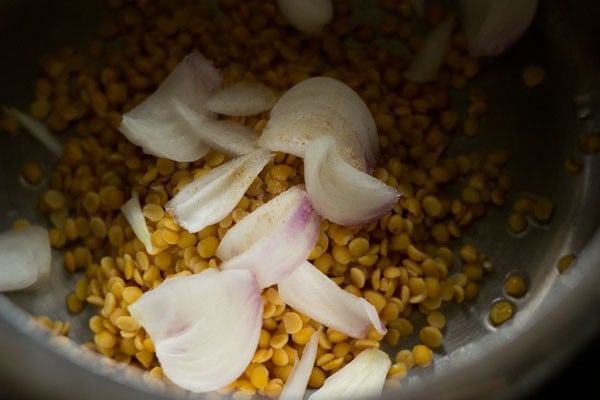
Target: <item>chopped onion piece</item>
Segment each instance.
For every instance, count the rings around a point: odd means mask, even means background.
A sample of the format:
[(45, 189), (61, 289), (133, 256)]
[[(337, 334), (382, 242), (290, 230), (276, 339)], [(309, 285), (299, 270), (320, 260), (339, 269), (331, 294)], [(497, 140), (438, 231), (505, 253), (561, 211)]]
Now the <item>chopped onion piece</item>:
[(322, 387), (309, 396), (307, 400), (336, 399), (372, 399), (379, 398), (382, 393), (388, 371), (391, 365), (391, 361), (388, 355), (379, 349), (372, 348), (364, 350), (360, 353), (351, 361), (339, 370), (326, 379)]
[(34, 287), (47, 281), (50, 273), (52, 257), (48, 231), (41, 226), (31, 225), (26, 227), (0, 232), (0, 292), (20, 290)]
[(332, 0), (277, 0), (278, 8), (292, 26), (302, 32), (308, 35), (319, 35), (323, 29), (331, 20), (333, 16), (333, 7)]
[(152, 243), (151, 238), (140, 203), (139, 197), (137, 192), (133, 190), (131, 198), (122, 205), (121, 210), (129, 223), (137, 238), (143, 243), (148, 254), (154, 254), (154, 249)]
[(421, 47), (417, 52), (404, 74), (404, 76), (412, 81), (419, 83), (424, 83), (432, 81), (437, 77), (439, 70), (443, 63), (446, 52), (450, 49), (451, 37), (454, 24), (454, 18), (450, 17), (437, 26), (434, 30), (429, 33)]
[(506, 51), (524, 34), (530, 25), (536, 13), (538, 0), (460, 0), (461, 17), (471, 56), (475, 57), (496, 56)]
[(166, 210), (170, 212), (181, 226), (190, 232), (197, 232), (209, 225), (220, 221), (232, 211), (259, 173), (271, 158), (271, 153), (262, 149), (258, 149), (249, 154), (235, 158), (215, 168), (191, 182), (175, 195), (165, 206)]
[(288, 377), (279, 396), (279, 400), (302, 400), (304, 396), (308, 383), (311, 374), (313, 369), (317, 353), (319, 340), (322, 330), (320, 327), (311, 336), (302, 353), (301, 359), (296, 361)]
[(227, 231), (217, 248), (216, 255), (222, 260), (221, 269), (249, 269), (256, 275), (261, 288), (267, 287), (278, 282), (284, 278), (305, 261), (316, 243), (320, 230), (321, 219), (314, 210), (306, 192), (300, 186), (294, 186), (256, 209)]
[(56, 156), (59, 157), (63, 154), (63, 149), (62, 145), (43, 123), (29, 115), (22, 112), (15, 108), (12, 107), (4, 109), (5, 114), (16, 118), (23, 127), (50, 151)]
[(274, 91), (264, 84), (257, 82), (248, 82), (242, 81), (222, 89), (211, 96), (206, 102), (205, 107), (208, 110), (220, 114), (231, 116), (246, 116), (255, 115), (271, 109), (277, 100)]
[(309, 262), (305, 261), (288, 276), (278, 283), (279, 295), (286, 304), (316, 321), (326, 326), (337, 330), (355, 338), (364, 338), (372, 326), (381, 334), (385, 334), (387, 330), (380, 319), (375, 307), (366, 300), (342, 289), (326, 275), (321, 272)]
[(353, 226), (368, 223), (380, 217), (391, 209), (396, 203), (400, 195), (398, 191), (375, 178), (354, 168), (342, 159), (334, 141), (327, 137), (320, 137), (308, 144), (304, 164), (304, 170), (306, 189), (314, 207), (320, 215), (340, 225)]
[(262, 325), (263, 303), (257, 282), (252, 272), (241, 270), (219, 271), (215, 269), (208, 269), (198, 274), (168, 279), (156, 288), (145, 293), (135, 302), (128, 307), (131, 316), (147, 331), (154, 343), (157, 355), (164, 373), (171, 381), (185, 389), (195, 392), (205, 392), (222, 388), (241, 375), (250, 362), (257, 347)]
[(119, 130), (133, 143), (142, 147), (146, 153), (180, 162), (194, 161), (205, 155), (209, 149), (200, 139), (191, 132), (186, 122), (175, 109), (176, 101), (209, 118), (216, 117), (213, 113), (206, 111), (203, 107), (206, 100), (222, 87), (222, 78), (220, 73), (209, 60), (197, 52), (192, 52), (181, 61), (162, 83), (157, 90), (140, 104), (130, 111), (124, 114)]

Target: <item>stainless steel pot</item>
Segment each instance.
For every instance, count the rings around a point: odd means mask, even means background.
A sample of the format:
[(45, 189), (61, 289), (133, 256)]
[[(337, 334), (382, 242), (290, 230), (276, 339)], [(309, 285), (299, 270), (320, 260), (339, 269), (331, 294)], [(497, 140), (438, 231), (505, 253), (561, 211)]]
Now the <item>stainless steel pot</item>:
[[(531, 28), (517, 46), (503, 56), (488, 61), (477, 83), (486, 92), (490, 106), (485, 136), (459, 145), (482, 149), (503, 146), (511, 153), (510, 167), (515, 171), (514, 196), (524, 190), (551, 198), (556, 206), (551, 223), (521, 238), (507, 233), (507, 210), (492, 211), (466, 233), (466, 239), (478, 244), (495, 263), (495, 270), (482, 289), (476, 302), (451, 308), (448, 313), (450, 319), (443, 351), (438, 355), (434, 366), (411, 373), (400, 389), (384, 392), (384, 398), (427, 399), (503, 399), (516, 398), (542, 383), (566, 363), (575, 352), (597, 337), (600, 327), (597, 310), (600, 305), (600, 157), (596, 154), (583, 154), (577, 143), (581, 134), (598, 132), (600, 125), (600, 55), (598, 48), (600, 5), (593, 1), (541, 1), (539, 11)], [(62, 272), (60, 254), (56, 253), (54, 271), (48, 286), (37, 291), (0, 295), (0, 391), (15, 392), (28, 398), (93, 399), (120, 398), (167, 398), (178, 394), (157, 392), (145, 384), (136, 372), (114, 366), (74, 345), (58, 343), (31, 326), (29, 314), (44, 314), (73, 321), (72, 338), (82, 341), (86, 334), (86, 319), (70, 319), (64, 306), (64, 299), (73, 281)], [(65, 43), (80, 45), (94, 32), (103, 12), (99, 2), (43, 1), (25, 3), (14, 0), (0, 0), (0, 47), (4, 55), (0, 68), (0, 105), (27, 106), (39, 56), (50, 48)], [(44, 221), (35, 207), (41, 188), (26, 187), (18, 179), (22, 161), (36, 159), (49, 171), (54, 163), (53, 157), (26, 134), (0, 134), (0, 227), (5, 229), (18, 217)], [(516, 269), (523, 271), (530, 285), (527, 296), (514, 301), (518, 311), (514, 318), (500, 328), (491, 327), (485, 318), (491, 302), (502, 295), (502, 283), (507, 274)], [(548, 73), (544, 84), (536, 90), (527, 90), (521, 83), (521, 69), (530, 62), (544, 65)], [(573, 176), (562, 165), (566, 156), (578, 156), (583, 161), (582, 172)], [(561, 255), (577, 254), (577, 263), (563, 274), (557, 273), (556, 264)]]

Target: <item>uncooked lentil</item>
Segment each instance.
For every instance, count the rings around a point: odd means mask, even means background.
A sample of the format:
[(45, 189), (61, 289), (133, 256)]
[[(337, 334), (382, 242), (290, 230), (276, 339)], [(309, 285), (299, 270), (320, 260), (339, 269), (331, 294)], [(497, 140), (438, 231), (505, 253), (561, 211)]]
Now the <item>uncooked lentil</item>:
[(492, 323), (497, 326), (505, 322), (513, 316), (515, 311), (513, 304), (508, 301), (504, 300), (500, 300), (493, 303), (490, 310), (489, 314), (489, 318)]

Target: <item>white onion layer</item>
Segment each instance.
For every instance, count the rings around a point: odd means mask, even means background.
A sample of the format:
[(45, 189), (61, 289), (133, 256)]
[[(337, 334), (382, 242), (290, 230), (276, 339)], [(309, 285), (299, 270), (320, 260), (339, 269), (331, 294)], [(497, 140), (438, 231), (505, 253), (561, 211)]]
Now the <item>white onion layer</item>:
[(45, 282), (49, 277), (52, 259), (50, 243), (47, 230), (40, 226), (32, 225), (26, 227), (5, 231), (0, 234), (0, 292), (12, 291), (31, 288)]
[(206, 392), (222, 388), (241, 375), (250, 362), (256, 349), (262, 325), (263, 305), (259, 287), (253, 274), (244, 270), (219, 271), (215, 269), (208, 269), (198, 274), (168, 279), (156, 288), (145, 293), (135, 302), (129, 306), (130, 315), (147, 331), (154, 343), (157, 355), (164, 373), (171, 381), (185, 389), (195, 392)]
[(279, 295), (286, 304), (316, 321), (328, 327), (333, 328), (354, 338), (364, 338), (372, 326), (379, 332), (384, 335), (387, 331), (374, 306), (364, 299), (356, 296), (344, 290), (309, 262), (305, 261), (289, 275), (278, 283)]
[(348, 226), (354, 226), (368, 223), (380, 217), (391, 209), (396, 203), (400, 195), (396, 190), (373, 177), (352, 167), (342, 159), (333, 140), (327, 137), (320, 137), (308, 144), (304, 162), (304, 170), (306, 189), (314, 207), (320, 215), (338, 224)]
[(192, 52), (183, 59), (167, 77), (155, 92), (133, 109), (124, 114), (119, 130), (133, 143), (143, 148), (146, 153), (180, 162), (194, 161), (205, 155), (209, 149), (198, 137), (192, 134), (186, 122), (175, 109), (176, 102), (183, 104), (189, 108), (212, 119), (214, 115), (203, 108), (205, 101), (222, 86), (222, 78), (220, 73), (209, 60), (197, 52)]
[(323, 29), (331, 20), (333, 16), (333, 5), (332, 0), (277, 0), (278, 8), (292, 26), (302, 32), (308, 35), (319, 35)]
[(311, 336), (302, 353), (301, 360), (296, 360), (288, 377), (279, 396), (278, 400), (302, 400), (306, 391), (307, 386), (314, 366), (317, 353), (319, 340), (322, 330), (320, 327)]
[(302, 263), (306, 260), (317, 240), (320, 230), (321, 219), (314, 210), (306, 193), (300, 186), (294, 186), (256, 209), (227, 231), (217, 249), (216, 254), (223, 262), (220, 266), (221, 270), (234, 269), (249, 269), (255, 274), (261, 288), (265, 288), (278, 282), (287, 276)]
[(16, 118), (23, 127), (34, 137), (56, 156), (59, 157), (63, 154), (63, 149), (62, 145), (43, 123), (31, 116), (22, 112), (15, 108), (12, 107), (4, 109), (5, 114)]
[(443, 63), (447, 51), (449, 50), (451, 42), (451, 36), (454, 24), (454, 19), (451, 16), (441, 23), (432, 31), (427, 36), (421, 48), (420, 47), (404, 74), (404, 76), (412, 81), (420, 83), (424, 83), (432, 81), (437, 77), (439, 70)]
[(143, 243), (148, 254), (154, 254), (154, 249), (152, 244), (151, 237), (146, 222), (141, 206), (138, 193), (133, 190), (131, 198), (122, 205), (121, 210), (138, 239)]
[(171, 200), (166, 203), (165, 207), (174, 217), (178, 224), (190, 232), (197, 232), (207, 226), (220, 221), (232, 211), (259, 173), (271, 158), (271, 153), (265, 150), (259, 149), (249, 154), (235, 158), (213, 169), (191, 182), (178, 192)]
[(273, 90), (267, 86), (259, 82), (240, 81), (230, 86), (226, 87), (215, 93), (206, 101), (205, 108), (210, 111), (220, 114), (231, 116), (248, 116), (258, 114), (271, 109), (275, 103), (277, 99)]
[(358, 354), (355, 358), (339, 370), (325, 380), (324, 385), (307, 398), (309, 400), (350, 399), (375, 399), (381, 396), (391, 361), (388, 355), (384, 352), (378, 349), (367, 349)]

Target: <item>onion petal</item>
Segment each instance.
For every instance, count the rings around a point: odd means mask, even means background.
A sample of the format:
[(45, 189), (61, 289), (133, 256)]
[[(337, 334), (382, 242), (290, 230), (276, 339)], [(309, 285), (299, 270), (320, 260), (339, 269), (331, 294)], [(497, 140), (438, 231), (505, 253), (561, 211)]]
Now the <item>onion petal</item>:
[(143, 243), (148, 254), (154, 254), (154, 250), (150, 235), (140, 203), (139, 197), (137, 192), (133, 191), (131, 198), (122, 205), (121, 210), (129, 223), (137, 238)]
[(365, 350), (360, 353), (351, 361), (339, 370), (326, 379), (322, 387), (309, 396), (307, 400), (336, 399), (356, 399), (379, 398), (382, 393), (388, 371), (391, 365), (391, 361), (387, 353), (375, 348)]
[(30, 288), (38, 284), (44, 283), (48, 278), (50, 273), (52, 256), (50, 243), (47, 230), (40, 226), (34, 225), (30, 225), (26, 227), (5, 231), (0, 234), (0, 291), (12, 291)]
[(313, 208), (306, 192), (298, 186), (294, 186), (261, 206), (248, 215), (227, 231), (216, 250), (216, 254), (223, 262), (220, 267), (223, 270), (236, 268), (241, 269), (248, 269), (255, 273), (261, 288), (277, 283), (305, 261), (316, 243), (320, 230), (320, 218)]
[(333, 328), (354, 338), (364, 338), (372, 326), (381, 334), (385, 334), (387, 330), (381, 320), (374, 306), (364, 299), (342, 289), (326, 275), (321, 272), (309, 262), (305, 261), (289, 275), (278, 283), (279, 295), (286, 304), (316, 321), (328, 327)]
[(302, 32), (308, 35), (319, 35), (323, 29), (331, 20), (333, 16), (333, 7), (332, 0), (277, 0), (278, 8), (292, 26)]
[(205, 103), (205, 108), (210, 111), (220, 114), (231, 116), (248, 116), (258, 114), (262, 112), (270, 110), (276, 102), (277, 99), (273, 90), (267, 86), (259, 82), (250, 82), (242, 81), (222, 89), (211, 96)]
[(56, 156), (59, 157), (63, 154), (63, 149), (62, 145), (43, 123), (29, 115), (22, 112), (15, 108), (12, 107), (4, 109), (5, 114), (16, 118), (23, 127), (50, 151)]
[(475, 57), (496, 56), (506, 51), (524, 34), (530, 25), (536, 13), (538, 0), (460, 0), (461, 17), (471, 56)]
[(171, 381), (185, 389), (195, 392), (205, 392), (222, 388), (240, 376), (251, 361), (257, 346), (262, 326), (263, 305), (259, 287), (253, 274), (244, 270), (219, 271), (215, 269), (208, 269), (198, 274), (168, 279), (156, 288), (145, 293), (135, 302), (128, 307), (131, 316), (147, 331), (154, 343), (157, 355), (164, 373)]
[(443, 63), (446, 53), (450, 47), (451, 36), (454, 24), (454, 18), (449, 17), (440, 24), (428, 34), (421, 48), (420, 47), (404, 74), (404, 76), (412, 81), (419, 83), (424, 83), (432, 81), (437, 77), (439, 70)]
[(391, 209), (396, 203), (400, 195), (398, 191), (375, 178), (354, 168), (342, 159), (333, 140), (327, 137), (320, 137), (308, 144), (304, 164), (304, 170), (306, 189), (314, 207), (320, 215), (340, 225), (353, 226), (368, 223), (380, 217)]
[(319, 329), (314, 332), (303, 350), (301, 359), (296, 361), (287, 379), (279, 396), (278, 400), (302, 400), (306, 391), (309, 379), (313, 369), (317, 353), (319, 340), (322, 330), (320, 327)]
[(222, 86), (222, 78), (220, 73), (209, 60), (197, 52), (192, 52), (183, 59), (167, 77), (155, 92), (133, 109), (124, 114), (119, 130), (133, 143), (143, 148), (146, 153), (180, 162), (194, 161), (205, 155), (209, 149), (199, 138), (191, 133), (186, 122), (174, 108), (174, 99), (192, 109), (203, 114), (208, 117), (216, 117), (213, 113), (204, 110), (203, 106), (207, 99)]
[(233, 159), (219, 166), (196, 179), (187, 185), (166, 203), (165, 207), (174, 217), (179, 224), (190, 232), (197, 232), (209, 225), (218, 222), (232, 211), (256, 177), (271, 158), (271, 153), (261, 148), (251, 153)]

